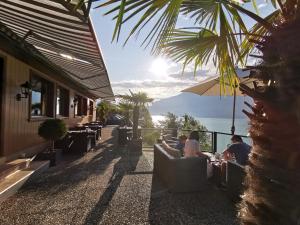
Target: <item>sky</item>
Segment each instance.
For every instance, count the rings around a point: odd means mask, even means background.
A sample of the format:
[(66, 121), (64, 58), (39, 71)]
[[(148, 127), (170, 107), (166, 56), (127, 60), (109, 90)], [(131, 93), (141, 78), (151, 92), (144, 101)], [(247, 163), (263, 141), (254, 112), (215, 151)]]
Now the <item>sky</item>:
[[(200, 81), (210, 76), (216, 75), (214, 65), (210, 63), (197, 72), (196, 76), (194, 76), (192, 65), (187, 67), (184, 74), (182, 76), (182, 65), (181, 65), (161, 56), (154, 56), (150, 54), (150, 48), (146, 49), (140, 46), (142, 38), (138, 40), (132, 38), (124, 48), (122, 40), (117, 43), (111, 41), (115, 23), (112, 19), (112, 15), (102, 16), (107, 9), (100, 9), (92, 9), (91, 14), (92, 22), (94, 26), (107, 69), (114, 93), (119, 94), (129, 93), (129, 89), (133, 91), (144, 91), (151, 97), (157, 100), (180, 94), (180, 91), (188, 87), (195, 85)], [(260, 12), (260, 16), (264, 17), (270, 13), (273, 9), (265, 0), (258, 0), (257, 4)], [(185, 26), (190, 22), (186, 17), (180, 16), (178, 23), (179, 28)], [(124, 24), (123, 31), (128, 32), (134, 21), (134, 20)], [(250, 20), (246, 20), (246, 23), (249, 27), (254, 22)], [(121, 35), (124, 37), (127, 35)]]

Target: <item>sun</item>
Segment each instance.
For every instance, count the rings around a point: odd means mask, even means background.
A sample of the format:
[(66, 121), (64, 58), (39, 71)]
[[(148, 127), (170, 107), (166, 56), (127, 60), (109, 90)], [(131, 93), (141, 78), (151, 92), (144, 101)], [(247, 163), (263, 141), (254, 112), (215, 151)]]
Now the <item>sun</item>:
[(164, 58), (156, 58), (152, 63), (149, 70), (150, 72), (157, 76), (162, 77), (166, 76), (168, 72), (169, 66), (167, 62)]

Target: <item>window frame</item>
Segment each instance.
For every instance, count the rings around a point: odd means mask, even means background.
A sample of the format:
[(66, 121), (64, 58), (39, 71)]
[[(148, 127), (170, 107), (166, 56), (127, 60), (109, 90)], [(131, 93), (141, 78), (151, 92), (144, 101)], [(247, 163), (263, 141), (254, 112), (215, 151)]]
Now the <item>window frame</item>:
[(90, 98), (88, 108), (88, 114), (89, 116), (93, 116), (94, 110), (94, 100), (93, 102)]
[[(77, 99), (76, 105), (74, 105), (74, 117), (79, 117), (83, 116), (82, 111), (82, 99), (83, 97), (79, 94), (74, 94), (74, 99)], [(77, 114), (76, 112), (77, 109)]]
[[(70, 91), (66, 88), (62, 87), (61, 85), (57, 84), (55, 90), (55, 113), (56, 117), (63, 118), (69, 118), (70, 116)], [(63, 114), (59, 114), (62, 112), (57, 113), (57, 106), (58, 96), (58, 91), (59, 89), (61, 94), (62, 93), (66, 94), (66, 99), (64, 100), (62, 100), (68, 104), (64, 110)], [(60, 111), (60, 106), (59, 109)]]
[[(49, 96), (48, 96), (46, 101), (50, 104), (51, 105), (46, 107), (46, 115), (32, 115), (32, 92), (31, 90), (28, 99), (28, 115), (29, 121), (39, 121), (44, 120), (55, 117), (54, 104), (55, 104), (54, 100), (55, 94), (54, 95), (55, 87), (55, 83), (45, 78), (44, 77), (44, 76), (36, 72), (31, 71), (29, 76), (30, 84), (32, 81), (33, 77), (37, 77), (39, 79), (43, 82), (48, 83), (49, 87), (51, 88), (50, 91)], [(51, 112), (47, 112), (48, 109), (49, 111), (49, 107), (51, 107)]]

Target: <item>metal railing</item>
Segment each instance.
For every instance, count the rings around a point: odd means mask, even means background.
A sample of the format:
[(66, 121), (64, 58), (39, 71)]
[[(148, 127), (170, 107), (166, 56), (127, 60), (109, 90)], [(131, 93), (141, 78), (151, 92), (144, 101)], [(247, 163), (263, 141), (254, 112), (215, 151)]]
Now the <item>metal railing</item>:
[[(228, 133), (213, 131), (206, 131), (198, 130), (200, 138), (199, 142), (201, 150), (213, 153), (219, 152), (220, 153), (225, 149), (226, 149), (229, 144), (231, 144), (231, 140), (232, 134)], [(153, 145), (158, 142), (156, 141), (160, 138), (164, 136), (168, 139), (173, 140), (177, 138), (181, 135), (185, 135), (188, 137), (191, 130), (172, 129), (152, 128), (141, 128), (141, 136), (143, 140), (143, 148), (153, 148)], [(243, 141), (251, 145), (251, 140), (248, 136), (240, 135), (243, 139)]]

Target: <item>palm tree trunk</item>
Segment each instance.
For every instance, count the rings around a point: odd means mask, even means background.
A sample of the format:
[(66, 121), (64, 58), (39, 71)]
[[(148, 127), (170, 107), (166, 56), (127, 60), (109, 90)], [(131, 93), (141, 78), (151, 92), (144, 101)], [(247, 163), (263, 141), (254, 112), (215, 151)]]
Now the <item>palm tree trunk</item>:
[(261, 64), (254, 69), (253, 75), (265, 84), (252, 90), (246, 88), (246, 93), (254, 98), (255, 104), (252, 109), (252, 113), (245, 112), (250, 119), (250, 134), (253, 141), (253, 147), (249, 161), (249, 165), (246, 169), (247, 173), (245, 183), (246, 187), (240, 207), (240, 216), (242, 224), (247, 225), (253, 224), (264, 225), (279, 225), (300, 224), (300, 119), (299, 115), (300, 107), (300, 42), (299, 44), (300, 34), (299, 30), (300, 24), (300, 20), (293, 20), (279, 25), (269, 36), (264, 38), (260, 47), (263, 54)]
[(138, 139), (138, 129), (139, 113), (139, 106), (137, 105), (135, 105), (133, 111), (133, 139), (136, 140)]
[(243, 196), (240, 211), (240, 216), (242, 223), (246, 225), (255, 224), (264, 225), (299, 224), (300, 220), (300, 150), (299, 152), (300, 144), (300, 126), (296, 121), (298, 119), (283, 111), (276, 109), (264, 102), (257, 102), (253, 108), (254, 114), (248, 114), (251, 122), (250, 134), (253, 140), (253, 147), (249, 161), (245, 183), (247, 188)]

